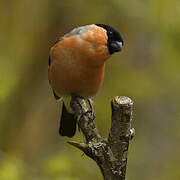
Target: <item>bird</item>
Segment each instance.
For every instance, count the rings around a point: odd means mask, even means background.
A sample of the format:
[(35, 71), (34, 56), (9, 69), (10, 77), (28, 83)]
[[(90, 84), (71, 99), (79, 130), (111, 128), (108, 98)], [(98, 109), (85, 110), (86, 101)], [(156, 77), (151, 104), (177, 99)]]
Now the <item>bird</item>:
[(110, 58), (112, 54), (121, 51), (124, 44), (123, 39), (121, 35), (116, 29), (111, 26), (104, 24), (91, 24), (78, 27), (74, 29), (68, 33), (58, 38), (50, 49), (48, 65), (48, 76), (49, 82), (56, 100), (62, 100), (62, 110), (60, 120), (59, 134), (62, 136), (73, 137), (76, 131), (76, 119), (75, 114), (70, 106), (71, 98), (73, 94), (79, 95), (80, 97), (87, 98), (94, 97), (97, 93), (101, 86), (104, 78), (105, 64), (106, 60)]

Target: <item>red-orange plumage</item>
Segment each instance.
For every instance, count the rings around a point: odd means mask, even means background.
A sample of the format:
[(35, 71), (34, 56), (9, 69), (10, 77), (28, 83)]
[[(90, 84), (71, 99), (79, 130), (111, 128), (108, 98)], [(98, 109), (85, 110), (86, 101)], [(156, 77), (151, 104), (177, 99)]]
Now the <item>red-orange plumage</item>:
[(92, 96), (96, 94), (101, 86), (104, 76), (105, 60), (110, 56), (108, 52), (107, 45), (107, 38), (106, 31), (98, 26), (92, 25), (93, 26), (81, 35), (74, 35), (69, 37), (62, 40), (57, 43), (52, 47), (50, 52), (51, 64), (49, 68), (49, 80), (52, 87), (56, 94), (60, 96), (69, 95), (73, 93), (83, 96)]

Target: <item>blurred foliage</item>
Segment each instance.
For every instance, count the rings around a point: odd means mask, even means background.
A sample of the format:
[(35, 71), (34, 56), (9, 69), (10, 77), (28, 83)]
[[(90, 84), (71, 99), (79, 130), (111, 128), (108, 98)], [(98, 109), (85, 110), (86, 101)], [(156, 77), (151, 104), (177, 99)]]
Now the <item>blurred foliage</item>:
[[(47, 78), (47, 65), (49, 50), (56, 38), (78, 26), (95, 23), (102, 23), (111, 25), (120, 31), (124, 38), (125, 44), (123, 51), (114, 55), (107, 61), (105, 78), (103, 86), (94, 101), (97, 118), (96, 123), (102, 135), (107, 136), (110, 125), (111, 112), (109, 102), (111, 98), (117, 95), (130, 96), (134, 101), (134, 120), (133, 125), (136, 130), (136, 135), (130, 146), (127, 174), (128, 179), (163, 180), (180, 180), (180, 158), (179, 154), (180, 148), (180, 96), (179, 92), (180, 86), (180, 77), (179, 73), (180, 61), (180, 1), (176, 0), (135, 0), (130, 2), (123, 0), (113, 0), (109, 1), (97, 0), (86, 1), (80, 0), (64, 0), (59, 1), (53, 0), (10, 0), (8, 1), (0, 1), (0, 52), (0, 159), (0, 180), (41, 180), (58, 179), (63, 180), (102, 179), (100, 171), (94, 162), (66, 143), (68, 139), (59, 137), (58, 132), (60, 109), (60, 105), (55, 102)], [(82, 134), (77, 133), (75, 140), (83, 140)]]

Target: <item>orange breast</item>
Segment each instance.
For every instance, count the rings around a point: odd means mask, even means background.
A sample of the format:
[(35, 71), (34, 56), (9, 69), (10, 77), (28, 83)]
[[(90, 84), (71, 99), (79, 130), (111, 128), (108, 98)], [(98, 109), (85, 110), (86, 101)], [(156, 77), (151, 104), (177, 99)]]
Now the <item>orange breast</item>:
[[(104, 40), (104, 42), (100, 42), (100, 45), (96, 44), (98, 46), (94, 48), (94, 44), (88, 40), (85, 40), (79, 37), (79, 35), (74, 35), (57, 43), (54, 47), (51, 48), (50, 54), (51, 60), (51, 64), (49, 68), (49, 80), (53, 90), (60, 96), (67, 95), (74, 93), (84, 96), (92, 96), (96, 94), (101, 86), (104, 77), (105, 61), (109, 56), (108, 51), (106, 47), (105, 42), (107, 42), (107, 39)], [(91, 36), (85, 35), (89, 38), (93, 41)]]

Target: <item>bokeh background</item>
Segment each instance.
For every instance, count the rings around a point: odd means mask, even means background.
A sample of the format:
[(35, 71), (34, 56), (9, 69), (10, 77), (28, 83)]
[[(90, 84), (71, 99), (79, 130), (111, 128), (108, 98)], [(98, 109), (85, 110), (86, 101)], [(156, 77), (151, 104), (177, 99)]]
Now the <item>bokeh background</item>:
[[(47, 69), (49, 49), (57, 38), (75, 27), (88, 24), (97, 23), (109, 24), (119, 30), (123, 36), (125, 43), (123, 51), (114, 55), (107, 62), (104, 84), (99, 93), (94, 99), (96, 114), (96, 124), (102, 136), (107, 137), (111, 122), (110, 99), (117, 95), (128, 96), (134, 100), (134, 118), (133, 125), (136, 130), (136, 136), (131, 142), (129, 150), (127, 175), (128, 180), (180, 180), (180, 174), (180, 69), (180, 0), (135, 0), (131, 1), (119, 0), (106, 1), (102, 0), (37, 0), (12, 0), (6, 1), (0, 0), (0, 7), (0, 180), (7, 180), (92, 180), (103, 180), (101, 174), (95, 163), (80, 152), (66, 143), (69, 138), (63, 138), (58, 135), (60, 105), (55, 101), (47, 79)], [(73, 140), (83, 140), (82, 134), (77, 133)]]

